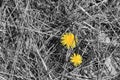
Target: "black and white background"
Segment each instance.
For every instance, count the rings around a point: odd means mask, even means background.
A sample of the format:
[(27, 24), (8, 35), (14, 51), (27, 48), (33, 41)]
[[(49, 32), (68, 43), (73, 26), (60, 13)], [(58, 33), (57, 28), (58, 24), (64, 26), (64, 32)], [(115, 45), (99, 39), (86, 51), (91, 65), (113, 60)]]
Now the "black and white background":
[[(120, 0), (0, 0), (0, 80), (120, 80)], [(66, 32), (71, 32), (75, 34), (78, 38), (78, 42), (77, 47), (70, 51), (68, 51), (65, 47), (61, 45), (60, 40), (61, 34)], [(83, 58), (83, 61), (81, 65), (75, 68), (70, 62), (71, 61), (66, 61), (66, 57), (68, 52), (75, 52), (81, 54)]]

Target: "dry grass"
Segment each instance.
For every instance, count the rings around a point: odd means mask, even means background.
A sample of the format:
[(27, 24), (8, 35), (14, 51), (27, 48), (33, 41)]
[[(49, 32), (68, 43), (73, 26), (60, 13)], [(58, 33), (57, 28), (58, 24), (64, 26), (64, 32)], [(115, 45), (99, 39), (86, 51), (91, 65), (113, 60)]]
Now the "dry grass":
[[(0, 0), (0, 80), (120, 80), (120, 41), (120, 0)], [(77, 46), (73, 49), (67, 49), (61, 45), (60, 41), (61, 35), (66, 32), (71, 32), (78, 37), (78, 42)], [(83, 59), (83, 63), (79, 66), (75, 67), (71, 64), (69, 59), (71, 54), (75, 52), (82, 55)]]

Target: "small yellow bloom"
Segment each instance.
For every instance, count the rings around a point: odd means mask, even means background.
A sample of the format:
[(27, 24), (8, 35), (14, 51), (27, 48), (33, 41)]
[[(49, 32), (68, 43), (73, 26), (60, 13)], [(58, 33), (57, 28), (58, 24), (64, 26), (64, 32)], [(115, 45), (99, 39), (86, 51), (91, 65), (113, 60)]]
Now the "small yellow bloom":
[(74, 53), (70, 58), (70, 62), (74, 64), (73, 65), (76, 67), (79, 66), (82, 62), (82, 56), (79, 54)]
[(61, 41), (62, 45), (67, 47), (67, 49), (74, 48), (75, 48), (78, 41), (77, 37), (75, 37), (73, 33), (69, 32), (70, 33), (66, 33), (61, 36)]

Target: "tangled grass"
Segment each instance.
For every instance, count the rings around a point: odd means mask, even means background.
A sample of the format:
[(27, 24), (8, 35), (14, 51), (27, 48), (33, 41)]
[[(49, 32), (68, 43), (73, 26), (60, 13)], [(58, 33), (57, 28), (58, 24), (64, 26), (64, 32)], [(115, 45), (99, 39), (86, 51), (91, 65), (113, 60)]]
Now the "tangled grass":
[[(0, 80), (120, 80), (120, 23), (120, 0), (0, 0)], [(78, 43), (74, 49), (67, 49), (61, 45), (60, 40), (62, 33), (70, 32), (74, 34), (78, 37)], [(70, 62), (70, 57), (71, 53), (78, 53), (82, 56), (83, 60), (81, 65), (75, 68)]]

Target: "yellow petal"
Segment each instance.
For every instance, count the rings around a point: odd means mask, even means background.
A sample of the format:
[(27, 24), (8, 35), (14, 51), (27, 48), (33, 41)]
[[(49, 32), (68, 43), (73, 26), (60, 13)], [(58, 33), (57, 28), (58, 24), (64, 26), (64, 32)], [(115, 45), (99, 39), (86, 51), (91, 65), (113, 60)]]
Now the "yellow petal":
[(75, 48), (78, 40), (74, 35), (74, 34), (70, 32), (68, 33), (62, 34), (61, 38), (61, 42), (64, 47), (65, 45), (67, 49), (74, 48)]
[(72, 62), (74, 66), (79, 66), (82, 62), (82, 56), (79, 54), (73, 53), (75, 54), (71, 55), (70, 60), (71, 64)]

